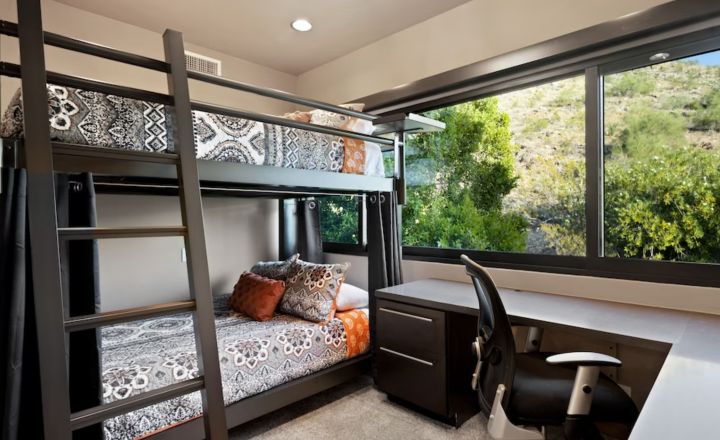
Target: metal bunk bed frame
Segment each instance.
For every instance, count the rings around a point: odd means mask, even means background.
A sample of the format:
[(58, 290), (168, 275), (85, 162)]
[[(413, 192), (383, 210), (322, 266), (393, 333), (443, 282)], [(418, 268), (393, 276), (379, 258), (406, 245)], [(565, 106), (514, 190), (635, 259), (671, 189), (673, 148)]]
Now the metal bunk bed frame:
[[(308, 376), (298, 379), (225, 407), (223, 400), (202, 211), (201, 188), (235, 192), (251, 197), (294, 198), (305, 195), (336, 194), (362, 194), (397, 191), (399, 203), (405, 202), (404, 132), (442, 129), (445, 125), (431, 121), (424, 127), (418, 127), (417, 116), (406, 127), (400, 122), (405, 116), (382, 118), (271, 89), (186, 70), (183, 39), (179, 32), (168, 30), (164, 33), (165, 61), (158, 60), (43, 31), (40, 0), (17, 0), (18, 24), (0, 20), (0, 34), (19, 38), (21, 65), (0, 62), (0, 75), (21, 78), (24, 106), (25, 140), (2, 140), (1, 167), (26, 168), (28, 173), (28, 211), (39, 349), (43, 420), (46, 439), (71, 440), (73, 431), (137, 409), (192, 392), (202, 391), (203, 417), (183, 423), (153, 435), (154, 439), (228, 439), (226, 430), (370, 371), (370, 354), (363, 355)], [(75, 413), (70, 412), (64, 333), (182, 312), (193, 312), (200, 377)], [(60, 240), (154, 237), (185, 236), (191, 300), (70, 318), (64, 317), (58, 247)], [(394, 179), (199, 160), (195, 158), (192, 109), (339, 136), (375, 142), (395, 152)], [(154, 153), (51, 142), (47, 112), (46, 83), (172, 105), (175, 112), (176, 154)], [(147, 179), (155, 179), (162, 188), (177, 188), (181, 200), (182, 226), (135, 228), (56, 228), (54, 171), (81, 172), (122, 176), (120, 185), (138, 189), (147, 186)], [(190, 100), (188, 78), (371, 121), (385, 132), (395, 132), (394, 139), (371, 136)], [(44, 44), (166, 73), (168, 77), (168, 95), (45, 71)], [(281, 232), (281, 248), (288, 246), (283, 241)]]

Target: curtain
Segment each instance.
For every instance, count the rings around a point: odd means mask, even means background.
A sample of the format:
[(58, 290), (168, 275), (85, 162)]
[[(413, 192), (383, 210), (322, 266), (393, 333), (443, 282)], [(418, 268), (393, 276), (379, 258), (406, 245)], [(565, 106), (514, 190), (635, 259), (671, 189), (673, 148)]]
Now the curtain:
[[(399, 227), (399, 215), (396, 192), (389, 193), (375, 193), (366, 197), (367, 203), (367, 214), (368, 218), (367, 229), (368, 265), (368, 288), (370, 299), (370, 309), (374, 315), (375, 307), (375, 290), (397, 285), (403, 283), (401, 238)], [(375, 373), (376, 345), (376, 319), (370, 319), (370, 328), (371, 346), (373, 353), (373, 376)]]
[[(2, 234), (0, 245), (0, 358), (3, 362), (0, 372), (3, 377), (0, 399), (2, 414), (2, 440), (43, 439), (43, 433), (38, 354), (34, 309), (26, 197), (27, 181), (26, 170), (3, 169), (2, 195), (0, 193), (0, 230)], [(97, 243), (93, 241), (74, 241), (69, 243), (61, 242), (60, 255), (66, 317), (95, 313), (100, 308)], [(100, 344), (99, 329), (71, 333), (66, 339), (67, 343), (71, 411), (75, 412), (101, 404), (100, 361)], [(56, 179), (56, 207), (59, 227), (96, 227), (95, 210), (95, 198), (91, 174), (76, 176), (75, 182), (70, 182), (67, 175), (57, 174)], [(76, 440), (103, 439), (102, 426), (98, 424), (75, 432), (72, 437)]]
[(291, 199), (284, 201), (283, 206), (284, 213), (281, 221), (283, 238), (280, 259), (285, 259), (295, 253), (299, 253), (302, 260), (320, 264), (324, 263), (324, 257), (322, 249), (322, 239), (320, 225), (320, 217), (319, 200), (299, 200)]

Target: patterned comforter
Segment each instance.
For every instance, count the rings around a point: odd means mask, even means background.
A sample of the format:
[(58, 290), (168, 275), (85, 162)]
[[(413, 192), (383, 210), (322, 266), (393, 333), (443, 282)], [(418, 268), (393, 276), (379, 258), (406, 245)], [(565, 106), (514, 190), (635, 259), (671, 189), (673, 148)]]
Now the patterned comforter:
[[(103, 147), (128, 149), (155, 152), (174, 152), (171, 124), (172, 112), (164, 105), (67, 87), (48, 85), (47, 90), (51, 137), (53, 141)], [(193, 111), (196, 157), (200, 159), (322, 171), (339, 172), (343, 169), (345, 154), (344, 140), (334, 136), (197, 111)], [(22, 99), (21, 90), (17, 90), (3, 117), (0, 133), (3, 138), (19, 139), (24, 137)]]
[[(369, 346), (368, 315), (359, 310), (337, 314), (327, 325), (323, 326), (287, 315), (277, 314), (272, 321), (258, 322), (227, 309), (228, 294), (214, 298), (216, 324), (224, 400), (227, 405), (306, 375), (322, 370), (356, 355), (366, 352)], [(102, 352), (104, 401), (108, 403), (198, 376), (192, 318), (190, 314), (181, 314), (106, 327), (102, 329)], [(120, 416), (106, 421), (104, 425), (106, 440), (131, 440), (200, 415), (202, 411), (200, 394), (196, 392)]]

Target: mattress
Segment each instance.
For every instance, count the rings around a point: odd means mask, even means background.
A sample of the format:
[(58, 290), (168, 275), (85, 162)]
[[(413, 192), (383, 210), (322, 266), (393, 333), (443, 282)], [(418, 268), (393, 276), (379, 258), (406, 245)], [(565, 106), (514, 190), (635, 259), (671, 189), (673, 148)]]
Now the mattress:
[[(130, 149), (162, 153), (175, 151), (172, 131), (168, 129), (173, 116), (169, 106), (67, 87), (47, 85), (50, 130), (53, 141), (110, 148)], [(193, 123), (196, 153), (198, 159), (333, 172), (343, 172), (346, 150), (343, 140), (335, 136), (193, 110)], [(8, 106), (2, 121), (1, 134), (3, 138), (19, 139), (24, 137), (22, 95), (19, 89)], [(378, 165), (382, 166), (382, 157), (378, 161), (379, 145), (368, 145), (368, 163), (372, 162), (373, 168), (360, 173), (380, 176)]]
[[(271, 321), (259, 322), (227, 309), (228, 294), (214, 297), (215, 317), (224, 401), (228, 405), (295, 379), (317, 372), (369, 350), (368, 313), (361, 310), (338, 313), (325, 327), (289, 315), (277, 314)], [(104, 403), (109, 403), (198, 376), (192, 316), (188, 313), (110, 326), (102, 329), (102, 354)], [(202, 411), (200, 393), (196, 392), (104, 421), (105, 440), (135, 439), (201, 415)]]

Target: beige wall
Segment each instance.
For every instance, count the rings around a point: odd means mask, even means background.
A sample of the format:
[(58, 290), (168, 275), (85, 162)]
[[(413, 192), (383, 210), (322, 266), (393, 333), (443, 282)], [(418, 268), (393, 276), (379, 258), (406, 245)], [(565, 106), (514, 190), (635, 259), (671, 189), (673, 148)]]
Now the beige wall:
[[(105, 45), (136, 54), (164, 60), (162, 35), (52, 1), (42, 0), (43, 24), (46, 31)], [(165, 74), (51, 47), (46, 46), (46, 61), (48, 70), (167, 94), (167, 83)], [(291, 92), (295, 91), (296, 77), (205, 48), (186, 43), (186, 50), (222, 60), (222, 76), (232, 79)], [(294, 104), (260, 97), (207, 84), (191, 81), (191, 98), (198, 100), (271, 114), (282, 114), (295, 108)], [(3, 36), (0, 40), (3, 61), (19, 62), (17, 39)], [(19, 85), (19, 80), (10, 80), (3, 78), (1, 103), (3, 110)], [(0, 12), (2, 19), (17, 22), (16, 0), (2, 0)]]
[(299, 76), (296, 89), (298, 94), (331, 102), (346, 102), (502, 54), (601, 23), (666, 2), (668, 0), (545, 0), (541, 1), (523, 0), (475, 0), (360, 49)]
[[(182, 237), (99, 240), (101, 298), (103, 311), (107, 311), (189, 299), (186, 263), (181, 258), (184, 242)], [(277, 202), (272, 200), (260, 200), (233, 198), (205, 197), (203, 203), (209, 267), (213, 294), (230, 293), (240, 274), (249, 269), (259, 260), (277, 259)], [(167, 196), (116, 195), (102, 194), (97, 197), (97, 217), (99, 227), (173, 226), (181, 224), (179, 198)]]

